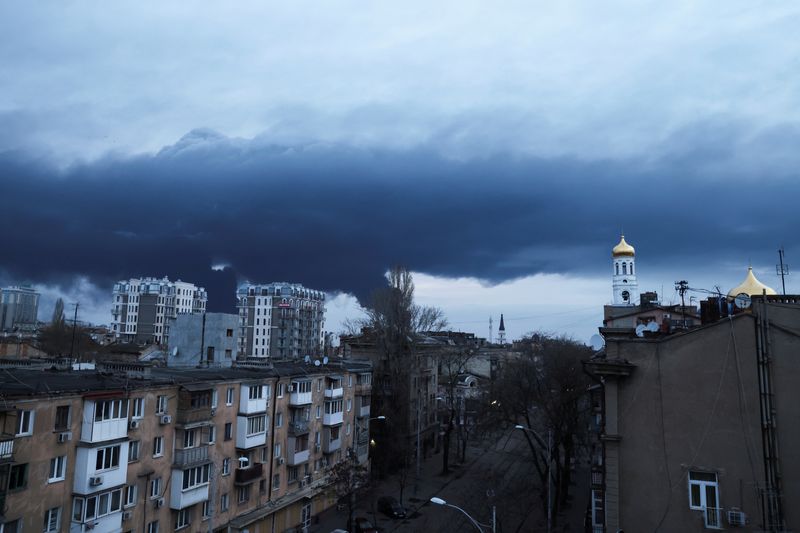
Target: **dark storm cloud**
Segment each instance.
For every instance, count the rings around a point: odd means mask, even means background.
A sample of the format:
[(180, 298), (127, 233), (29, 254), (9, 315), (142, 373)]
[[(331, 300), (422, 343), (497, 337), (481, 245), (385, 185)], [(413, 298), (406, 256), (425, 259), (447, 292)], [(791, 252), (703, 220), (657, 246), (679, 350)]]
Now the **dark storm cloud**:
[[(232, 139), (207, 130), (197, 130), (153, 156), (110, 158), (61, 170), (14, 152), (0, 155), (4, 231), (0, 232), (0, 244), (5, 252), (0, 267), (10, 279), (54, 284), (84, 273), (99, 287), (130, 276), (167, 275), (207, 286), (213, 310), (231, 310), (236, 281), (291, 280), (324, 290), (345, 290), (363, 297), (382, 282), (383, 270), (397, 262), (440, 277), (473, 276), (495, 282), (541, 272), (605, 273), (609, 252), (622, 226), (645, 256), (692, 263), (694, 268), (711, 268), (714, 263), (771, 253), (781, 241), (790, 248), (800, 217), (795, 207), (798, 189), (792, 175), (785, 135), (799, 136), (791, 126), (749, 137), (738, 133), (726, 138), (720, 125), (702, 124), (665, 144), (658, 156), (646, 160), (585, 162), (575, 159), (544, 159), (499, 156), (461, 161), (444, 159), (433, 151), (380, 151), (319, 144), (275, 147), (262, 137), (251, 140)], [(757, 152), (772, 137), (780, 138), (780, 162)], [(210, 270), (216, 264), (232, 265), (221, 272)]]

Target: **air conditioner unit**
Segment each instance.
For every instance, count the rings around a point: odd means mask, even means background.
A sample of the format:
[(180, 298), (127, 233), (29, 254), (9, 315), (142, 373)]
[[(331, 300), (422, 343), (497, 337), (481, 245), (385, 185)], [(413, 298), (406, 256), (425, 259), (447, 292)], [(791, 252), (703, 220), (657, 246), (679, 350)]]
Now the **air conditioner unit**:
[(747, 524), (747, 516), (744, 512), (737, 508), (731, 508), (727, 513), (727, 520), (730, 526), (743, 526)]
[(159, 508), (163, 507), (165, 503), (165, 499), (163, 498), (159, 498), (155, 500), (155, 508)]
[(138, 420), (131, 420), (129, 423), (129, 429), (138, 429), (140, 426), (140, 421)]
[(280, 465), (283, 465), (285, 463), (285, 459), (283, 457), (279, 457), (281, 458), (278, 458), (278, 461)]
[(131, 519), (133, 514), (131, 511), (127, 511), (123, 513), (122, 518), (123, 521), (126, 521)]
[(172, 420), (172, 419), (171, 415), (162, 415), (160, 419), (160, 424), (164, 425), (171, 424)]
[(315, 444), (315, 451), (318, 452), (320, 451), (321, 447), (321, 445), (319, 444)]
[(62, 443), (70, 441), (72, 437), (72, 433), (70, 432), (61, 432), (63, 433), (59, 433), (57, 439), (58, 443)]
[(216, 408), (212, 408), (210, 412), (211, 416), (214, 416), (216, 413)]
[(90, 477), (89, 480), (89, 485), (92, 486), (98, 486), (102, 484), (103, 480), (102, 476), (96, 476), (94, 477)]

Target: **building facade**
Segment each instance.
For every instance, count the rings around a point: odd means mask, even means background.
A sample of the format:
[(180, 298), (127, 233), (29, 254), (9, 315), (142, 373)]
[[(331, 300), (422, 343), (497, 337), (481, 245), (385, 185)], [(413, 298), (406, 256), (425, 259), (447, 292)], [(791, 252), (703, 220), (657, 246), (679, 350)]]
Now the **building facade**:
[(293, 364), (251, 368), (211, 369), (152, 369), (139, 364), (120, 364), (95, 371), (58, 371), (12, 370), (0, 376), (0, 388), (5, 400), (0, 416), (0, 529), (5, 533), (24, 531), (109, 533), (127, 531), (154, 533), (177, 531), (282, 532), (309, 526), (314, 515), (334, 504), (337, 497), (328, 484), (328, 469), (340, 460), (357, 456), (357, 426), (368, 433), (369, 411), (359, 410), (357, 398), (364, 393), (372, 369), (364, 362), (319, 367)]
[(237, 289), (237, 305), (239, 312), (239, 355), (243, 358), (299, 358), (309, 355), (318, 355), (322, 348), (324, 332), (325, 292), (305, 288), (301, 284), (281, 283), (261, 284), (244, 284)]
[(196, 366), (200, 365), (230, 367), (236, 360), (237, 355), (239, 318), (237, 314), (217, 313), (204, 313), (202, 314), (182, 314), (168, 320), (170, 334), (168, 342), (167, 357), (167, 366)]
[(112, 331), (116, 338), (126, 342), (167, 344), (169, 335), (169, 327), (168, 320), (182, 314), (205, 313), (208, 293), (203, 288), (180, 280), (173, 282), (165, 278), (134, 278), (116, 283), (113, 288)]
[(22, 286), (14, 286), (10, 287), (0, 288), (0, 332), (15, 333), (32, 332), (36, 329), (38, 313), (39, 293), (30, 287)]

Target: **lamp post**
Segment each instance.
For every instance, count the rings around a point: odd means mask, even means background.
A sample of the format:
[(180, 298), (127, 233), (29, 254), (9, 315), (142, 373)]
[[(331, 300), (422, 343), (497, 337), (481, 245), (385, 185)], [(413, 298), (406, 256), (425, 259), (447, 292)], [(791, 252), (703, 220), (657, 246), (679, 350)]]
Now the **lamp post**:
[[(550, 533), (552, 524), (552, 511), (551, 492), (552, 470), (552, 452), (551, 448), (552, 430), (548, 428), (547, 451), (547, 477), (548, 481), (547, 490), (547, 532)], [(537, 439), (539, 445), (542, 446), (541, 443), (545, 441), (535, 430), (519, 425), (515, 425), (515, 429), (532, 432)]]
[[(481, 524), (479, 523), (465, 511), (461, 508), (452, 504), (447, 503), (446, 501), (440, 498), (436, 497), (432, 497), (430, 500), (432, 503), (449, 507), (456, 509), (465, 515), (471, 522), (476, 528), (479, 532), (484, 533), (484, 531)], [(492, 506), (492, 514), (493, 512), (491, 528), (492, 533), (495, 533), (495, 506)]]

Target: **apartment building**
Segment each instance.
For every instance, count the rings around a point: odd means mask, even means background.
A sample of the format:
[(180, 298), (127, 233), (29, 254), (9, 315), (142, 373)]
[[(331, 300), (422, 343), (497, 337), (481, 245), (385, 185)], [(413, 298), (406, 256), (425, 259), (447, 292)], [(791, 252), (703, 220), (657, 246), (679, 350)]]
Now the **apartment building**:
[(277, 282), (264, 285), (256, 284), (242, 284), (237, 291), (237, 304), (240, 319), (239, 338), (239, 355), (243, 358), (297, 358), (320, 353), (324, 332), (325, 296), (324, 292), (306, 288), (300, 284)]
[(169, 319), (174, 318), (181, 314), (204, 313), (206, 309), (207, 294), (204, 288), (179, 280), (173, 282), (166, 278), (148, 278), (132, 278), (126, 281), (120, 281), (114, 285), (111, 329), (115, 337), (126, 342), (167, 344), (169, 334)]
[(32, 332), (36, 329), (40, 294), (31, 287), (23, 286), (12, 286), (10, 287), (0, 288), (0, 332), (13, 332), (17, 333)]
[(336, 503), (336, 494), (329, 489), (327, 474), (332, 464), (357, 455), (359, 439), (368, 441), (369, 408), (359, 408), (358, 398), (369, 394), (370, 365), (361, 361), (334, 365), (276, 364), (274, 368), (156, 369), (140, 364), (119, 363), (94, 371), (57, 371), (11, 370), (0, 375), (0, 391), (5, 399), (0, 415), (0, 532), (34, 531), (82, 533), (200, 531), (252, 532), (287, 531), (309, 526), (314, 515)]

